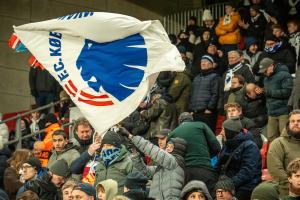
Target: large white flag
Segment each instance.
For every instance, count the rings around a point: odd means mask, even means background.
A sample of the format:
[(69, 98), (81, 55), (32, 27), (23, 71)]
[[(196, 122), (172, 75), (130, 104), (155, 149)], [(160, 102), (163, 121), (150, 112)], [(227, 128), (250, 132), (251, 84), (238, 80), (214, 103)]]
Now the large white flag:
[(145, 96), (155, 80), (158, 72), (163, 71), (182, 71), (185, 66), (176, 47), (170, 43), (168, 36), (160, 22), (156, 20), (152, 21), (140, 21), (132, 17), (118, 14), (98, 12), (85, 12), (66, 16), (51, 20), (36, 23), (32, 23), (14, 27), (15, 32), (21, 41), (45, 68), (49, 71), (68, 93), (72, 99), (92, 125), (98, 132), (103, 133), (112, 126), (118, 123), (136, 109)]

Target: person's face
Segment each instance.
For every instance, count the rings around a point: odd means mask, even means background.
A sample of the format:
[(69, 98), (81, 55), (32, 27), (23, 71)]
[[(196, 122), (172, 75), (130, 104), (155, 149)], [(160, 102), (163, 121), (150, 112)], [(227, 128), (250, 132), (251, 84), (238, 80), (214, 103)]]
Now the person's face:
[(168, 143), (166, 147), (166, 151), (169, 153), (173, 152), (174, 148), (174, 144)]
[(73, 188), (71, 187), (67, 188), (66, 188), (62, 191), (63, 195), (63, 200), (72, 200), (72, 192)]
[(31, 113), (32, 120), (33, 119), (35, 120), (39, 119), (40, 115), (40, 113), (38, 112), (35, 112)]
[(295, 33), (296, 32), (298, 28), (296, 24), (292, 23), (288, 23), (287, 26), (289, 35), (290, 34)]
[(204, 59), (200, 61), (202, 62), (200, 64), (201, 70), (205, 70), (212, 69), (213, 68), (213, 64), (209, 61), (205, 59)]
[(200, 192), (195, 192), (191, 193), (188, 197), (187, 200), (206, 200), (205, 196)]
[(232, 200), (233, 198), (233, 197), (230, 192), (226, 191), (222, 189), (217, 189), (216, 192), (216, 200)]
[[(100, 186), (97, 194), (98, 200), (106, 200), (106, 197), (104, 188)], [(125, 193), (125, 190), (124, 191)]]
[(87, 195), (87, 194), (80, 190), (73, 190), (72, 193), (72, 199), (75, 200), (94, 200), (94, 198), (90, 196)]
[(238, 53), (236, 52), (232, 52), (228, 53), (228, 61), (229, 65), (232, 65), (237, 63), (240, 62), (240, 57)]
[(251, 99), (256, 99), (257, 95), (255, 91), (256, 86), (247, 86), (246, 91), (246, 95)]
[(225, 13), (228, 15), (232, 13), (234, 11), (232, 7), (228, 5), (226, 5), (225, 8)]
[(300, 133), (300, 114), (294, 114), (290, 116), (289, 121), (289, 129), (294, 132), (296, 133)]
[(159, 137), (158, 140), (158, 145), (160, 149), (165, 149), (166, 148), (167, 138), (168, 137)]
[(297, 173), (292, 173), (292, 176), (287, 178), (289, 179), (288, 180), (291, 185), (292, 185), (293, 189), (298, 190), (296, 191), (300, 191), (300, 170), (298, 170)]
[(64, 177), (53, 174), (52, 175), (51, 182), (58, 188), (60, 188), (65, 182), (65, 178)]
[(214, 45), (209, 45), (207, 51), (209, 54), (214, 55), (217, 53), (217, 47)]
[(278, 28), (274, 28), (273, 31), (273, 35), (274, 35), (278, 38), (282, 36), (283, 32), (283, 30)]
[(68, 140), (61, 135), (53, 135), (52, 139), (54, 150), (55, 148), (55, 151), (59, 152), (63, 150), (66, 145), (68, 144)]
[(240, 116), (241, 115), (241, 111), (237, 108), (235, 107), (229, 107), (227, 110), (227, 118), (230, 119), (234, 117)]
[(202, 36), (204, 41), (208, 41), (210, 38), (210, 32), (209, 31), (205, 31)]
[(92, 128), (90, 126), (82, 125), (78, 125), (77, 130), (77, 132), (78, 138), (85, 141), (90, 139), (92, 136)]
[(250, 8), (249, 12), (250, 10), (250, 16), (253, 17), (254, 17), (258, 14), (256, 10), (251, 8)]
[(276, 44), (276, 42), (272, 40), (269, 40), (265, 41), (265, 47), (269, 48), (273, 48)]
[(274, 67), (275, 66), (271, 65), (265, 70), (264, 75), (268, 77), (272, 75), (274, 71)]
[(37, 173), (36, 169), (27, 163), (25, 163), (22, 165), (23, 173), (23, 177), (25, 181), (32, 180), (30, 179), (36, 178), (34, 177), (38, 174)]
[(235, 89), (236, 88), (241, 87), (241, 83), (240, 85), (238, 78), (232, 78), (231, 87), (231, 89)]
[(188, 25), (195, 25), (195, 21), (193, 19), (189, 19), (188, 21)]
[(252, 44), (251, 46), (250, 44), (249, 51), (253, 54), (255, 54), (257, 52), (258, 48), (257, 44)]
[(179, 39), (183, 39), (188, 38), (188, 35), (184, 33), (181, 33), (179, 37)]

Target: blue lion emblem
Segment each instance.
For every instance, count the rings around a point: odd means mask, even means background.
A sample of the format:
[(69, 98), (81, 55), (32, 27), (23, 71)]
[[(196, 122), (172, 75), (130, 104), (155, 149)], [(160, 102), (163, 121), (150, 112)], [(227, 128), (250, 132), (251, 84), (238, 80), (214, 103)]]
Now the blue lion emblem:
[(136, 66), (147, 67), (147, 49), (142, 47), (132, 47), (136, 45), (145, 45), (144, 38), (139, 34), (135, 34), (122, 39), (104, 43), (98, 43), (94, 41), (86, 39), (85, 43), (77, 60), (76, 65), (79, 70), (81, 69), (81, 76), (94, 91), (99, 92), (101, 85), (104, 90), (112, 95), (120, 101), (123, 100), (133, 93), (143, 79), (144, 74), (144, 70), (133, 67), (131, 66)]

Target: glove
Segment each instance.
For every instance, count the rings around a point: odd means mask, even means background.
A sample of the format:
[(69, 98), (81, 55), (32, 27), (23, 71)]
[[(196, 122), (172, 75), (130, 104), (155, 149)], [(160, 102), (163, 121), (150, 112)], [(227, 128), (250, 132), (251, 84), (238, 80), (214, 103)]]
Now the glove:
[(120, 127), (118, 133), (124, 137), (127, 138), (129, 138), (130, 133), (129, 132), (126, 128), (122, 127)]

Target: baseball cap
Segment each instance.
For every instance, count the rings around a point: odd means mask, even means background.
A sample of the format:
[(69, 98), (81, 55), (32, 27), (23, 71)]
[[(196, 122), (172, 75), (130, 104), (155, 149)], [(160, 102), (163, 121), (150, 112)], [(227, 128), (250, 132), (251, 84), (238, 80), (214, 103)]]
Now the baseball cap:
[(274, 60), (273, 60), (269, 58), (265, 58), (261, 60), (259, 65), (259, 69), (258, 73), (264, 73), (269, 66), (274, 63)]

